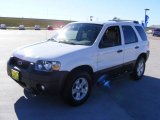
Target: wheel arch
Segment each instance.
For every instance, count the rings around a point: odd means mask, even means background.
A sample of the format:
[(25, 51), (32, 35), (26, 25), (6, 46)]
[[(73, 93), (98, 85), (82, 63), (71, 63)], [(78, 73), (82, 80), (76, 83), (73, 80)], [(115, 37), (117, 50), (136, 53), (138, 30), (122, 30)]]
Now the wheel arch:
[(89, 73), (89, 74), (93, 74), (93, 68), (89, 65), (82, 65), (80, 66), (79, 66), (75, 68), (72, 69), (71, 72), (83, 70)]
[(147, 53), (142, 53), (138, 56), (137, 60), (142, 57), (143, 58), (144, 58), (146, 62), (147, 60)]
[(80, 65), (82, 66), (78, 66), (72, 69), (67, 76), (62, 85), (61, 93), (63, 93), (64, 89), (69, 77), (70, 77), (71, 74), (75, 74), (80, 71), (86, 71), (91, 77), (92, 81), (91, 81), (93, 85), (94, 83), (94, 73), (93, 68), (89, 65)]

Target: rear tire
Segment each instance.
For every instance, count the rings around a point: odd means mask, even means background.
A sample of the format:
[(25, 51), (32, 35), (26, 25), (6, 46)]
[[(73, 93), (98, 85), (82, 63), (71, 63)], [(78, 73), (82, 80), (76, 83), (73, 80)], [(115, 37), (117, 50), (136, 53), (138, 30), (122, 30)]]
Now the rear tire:
[(81, 71), (76, 71), (72, 73), (71, 73), (68, 78), (66, 83), (65, 88), (63, 92), (63, 96), (66, 102), (71, 105), (73, 106), (77, 106), (83, 104), (88, 98), (91, 92), (92, 86), (91, 77), (87, 72)]
[(133, 80), (140, 80), (144, 74), (145, 68), (145, 59), (142, 57), (138, 58), (138, 59), (135, 66), (133, 71), (130, 75)]

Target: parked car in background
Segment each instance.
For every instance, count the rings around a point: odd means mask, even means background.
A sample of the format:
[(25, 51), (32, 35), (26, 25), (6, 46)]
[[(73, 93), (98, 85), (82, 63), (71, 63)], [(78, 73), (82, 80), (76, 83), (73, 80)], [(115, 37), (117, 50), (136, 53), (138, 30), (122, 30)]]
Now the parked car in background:
[(0, 27), (0, 29), (6, 29), (6, 27), (7, 29), (6, 24), (1, 24)]
[(19, 25), (19, 30), (25, 30), (25, 26), (23, 25)]
[(149, 34), (153, 34), (153, 30), (147, 30), (146, 33)]
[(35, 25), (34, 29), (37, 30), (41, 30), (40, 25)]
[(160, 28), (156, 28), (158, 29), (154, 29), (153, 32), (153, 36), (160, 36)]
[(47, 30), (53, 30), (53, 27), (50, 25), (48, 25), (47, 28)]

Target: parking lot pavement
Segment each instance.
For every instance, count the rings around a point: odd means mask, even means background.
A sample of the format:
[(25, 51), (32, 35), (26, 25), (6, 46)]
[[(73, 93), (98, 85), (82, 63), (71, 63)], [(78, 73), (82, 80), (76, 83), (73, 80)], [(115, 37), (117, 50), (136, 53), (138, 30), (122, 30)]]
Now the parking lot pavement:
[(13, 80), (7, 76), (6, 69), (6, 63), (10, 56), (12, 51), (16, 48), (20, 46), (37, 42), (44, 40), (53, 35), (52, 31), (0, 31), (0, 86), (0, 120), (52, 120), (75, 120), (113, 120), (159, 120), (160, 118), (160, 70), (160, 57), (159, 53), (160, 49), (159, 45), (160, 43), (160, 39), (153, 37), (149, 34), (151, 52), (150, 57), (147, 63), (145, 75), (141, 81), (132, 81), (128, 75), (122, 76), (112, 81), (110, 89), (106, 88), (100, 87), (95, 86), (93, 91), (88, 101), (84, 105), (77, 107), (71, 107), (62, 102), (61, 98), (54, 96), (55, 97), (47, 96), (32, 96), (27, 93), (17, 84)]

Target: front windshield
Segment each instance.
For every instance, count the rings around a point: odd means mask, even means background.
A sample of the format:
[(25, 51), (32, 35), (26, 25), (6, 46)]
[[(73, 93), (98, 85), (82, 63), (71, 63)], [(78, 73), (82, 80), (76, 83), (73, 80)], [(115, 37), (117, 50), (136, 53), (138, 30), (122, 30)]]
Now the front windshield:
[(54, 35), (52, 39), (55, 41), (62, 43), (78, 45), (92, 45), (95, 41), (99, 33), (102, 28), (102, 25), (97, 24), (81, 23), (72, 23), (74, 24), (69, 24), (67, 25), (59, 31), (58, 32), (58, 33)]

